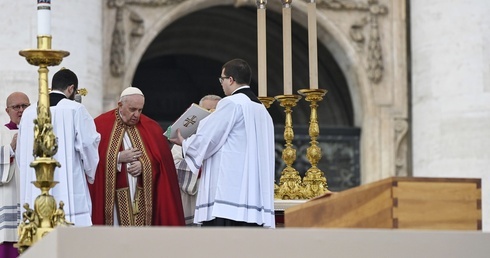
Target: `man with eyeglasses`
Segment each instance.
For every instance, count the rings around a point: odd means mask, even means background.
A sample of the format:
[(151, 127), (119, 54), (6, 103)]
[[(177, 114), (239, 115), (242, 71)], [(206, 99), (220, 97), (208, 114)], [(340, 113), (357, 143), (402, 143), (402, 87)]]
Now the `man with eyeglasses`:
[[(51, 122), (54, 134), (57, 138), (58, 149), (54, 157), (62, 166), (55, 168), (54, 179), (58, 184), (50, 192), (58, 202), (63, 201), (65, 210), (66, 220), (78, 226), (92, 226), (92, 204), (88, 187), (88, 183), (93, 184), (97, 166), (99, 161), (98, 148), (100, 140), (100, 135), (96, 130), (93, 118), (83, 104), (73, 101), (78, 87), (78, 78), (74, 72), (68, 69), (63, 68), (55, 73), (52, 79), (51, 91), (49, 94), (51, 118)], [(30, 165), (33, 160), (34, 129), (36, 125), (33, 121), (37, 118), (36, 105), (25, 109), (19, 128), (19, 142), (16, 153), (20, 172), (20, 199), (22, 204), (28, 203), (30, 207), (34, 207), (34, 202), (40, 192), (31, 182), (36, 180), (34, 170)]]
[(17, 139), (17, 131), (23, 112), (30, 104), (29, 99), (26, 94), (19, 92), (14, 92), (7, 97), (6, 104), (6, 111), (10, 118), (10, 122), (6, 124), (0, 131), (0, 153), (4, 154), (0, 156), (0, 219), (2, 217), (0, 231), (0, 257), (11, 258), (18, 256), (18, 251), (13, 245), (18, 241), (17, 230), (17, 219), (19, 211), (19, 172), (14, 159), (15, 155)]
[(4, 125), (11, 130), (18, 129), (18, 126), (20, 122), (22, 115), (25, 109), (30, 106), (30, 102), (28, 96), (25, 94), (21, 92), (14, 92), (7, 97), (6, 104), (6, 109), (5, 109), (10, 118), (10, 122)]
[(267, 110), (250, 88), (251, 76), (251, 69), (247, 62), (241, 59), (235, 59), (223, 64), (219, 80), (226, 97), (219, 101), (216, 110), (200, 122), (196, 133), (184, 140), (179, 131), (178, 138), (169, 139), (174, 143), (182, 146), (184, 160), (195, 175), (201, 171), (201, 176), (194, 218), (194, 222), (207, 226), (234, 226), (275, 228), (274, 209), (274, 168), (275, 164), (274, 149), (274, 131), (272, 119)]

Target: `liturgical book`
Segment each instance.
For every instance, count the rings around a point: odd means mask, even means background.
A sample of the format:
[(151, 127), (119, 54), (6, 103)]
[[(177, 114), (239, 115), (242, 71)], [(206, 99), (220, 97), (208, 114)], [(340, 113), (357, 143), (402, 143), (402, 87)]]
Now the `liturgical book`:
[(164, 134), (168, 139), (177, 138), (177, 129), (180, 129), (180, 132), (183, 138), (187, 138), (196, 132), (199, 122), (210, 114), (211, 112), (205, 109), (194, 103), (192, 103), (190, 107), (170, 126), (169, 126)]

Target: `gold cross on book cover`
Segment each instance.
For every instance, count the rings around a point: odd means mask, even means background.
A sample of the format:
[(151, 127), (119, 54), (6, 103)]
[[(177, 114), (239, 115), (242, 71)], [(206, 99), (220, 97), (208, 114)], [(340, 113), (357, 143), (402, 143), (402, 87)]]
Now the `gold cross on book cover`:
[(177, 129), (180, 129), (180, 134), (181, 132), (182, 137), (187, 138), (196, 132), (198, 126), (200, 121), (212, 113), (206, 109), (205, 109), (194, 103), (192, 103), (188, 109), (171, 125), (169, 126), (164, 134), (168, 139), (177, 138)]

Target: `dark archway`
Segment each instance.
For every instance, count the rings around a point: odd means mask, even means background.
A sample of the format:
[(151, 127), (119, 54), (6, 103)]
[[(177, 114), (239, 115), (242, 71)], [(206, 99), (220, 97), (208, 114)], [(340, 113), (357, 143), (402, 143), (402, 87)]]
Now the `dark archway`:
[[(201, 97), (207, 94), (224, 95), (218, 80), (222, 64), (233, 58), (241, 58), (247, 60), (252, 68), (253, 76), (251, 87), (257, 94), (257, 27), (256, 9), (251, 7), (216, 6), (192, 13), (175, 21), (162, 31), (152, 42), (143, 56), (134, 76), (133, 85), (142, 89), (146, 97), (146, 101), (144, 113), (156, 120), (165, 128), (173, 121), (192, 103), (197, 103)], [(341, 160), (347, 157), (351, 172), (357, 174), (357, 180), (354, 185), (358, 185), (358, 144), (359, 130), (353, 127), (353, 107), (345, 77), (329, 51), (319, 42), (318, 47), (318, 58), (319, 87), (329, 91), (317, 109), (322, 133), (318, 140), (326, 142), (347, 140), (348, 144), (326, 152), (331, 152), (331, 157), (326, 157), (321, 160), (330, 164), (337, 159)], [(282, 14), (267, 10), (267, 68), (268, 96), (276, 96), (283, 93)], [(309, 87), (308, 56), (308, 37), (307, 30), (293, 20), (292, 24), (293, 64), (293, 92)], [(301, 100), (293, 110), (293, 121), (297, 140), (298, 158), (306, 149), (302, 147), (308, 144), (308, 129), (310, 109), (308, 102)], [(268, 109), (276, 125), (278, 139), (282, 139), (284, 119), (284, 109), (276, 102)], [(295, 166), (300, 166), (303, 175), (308, 161), (298, 159)], [(349, 154), (339, 150), (349, 148)], [(321, 148), (331, 148), (329, 143)], [(282, 171), (283, 164), (276, 164)], [(279, 148), (284, 144), (277, 140)], [(347, 188), (352, 185), (338, 188)]]

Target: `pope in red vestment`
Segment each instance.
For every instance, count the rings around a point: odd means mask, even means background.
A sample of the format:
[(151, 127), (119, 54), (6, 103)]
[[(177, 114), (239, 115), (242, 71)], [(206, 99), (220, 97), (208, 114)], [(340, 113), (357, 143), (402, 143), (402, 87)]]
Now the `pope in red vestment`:
[(94, 225), (148, 226), (153, 225), (184, 225), (184, 217), (176, 173), (174, 164), (168, 144), (158, 123), (141, 113), (144, 103), (144, 96), (140, 90), (130, 86), (122, 94), (117, 108), (98, 116), (95, 120), (96, 127), (101, 136), (101, 141), (99, 147), (99, 161), (94, 184), (89, 186), (92, 202), (92, 221)]

